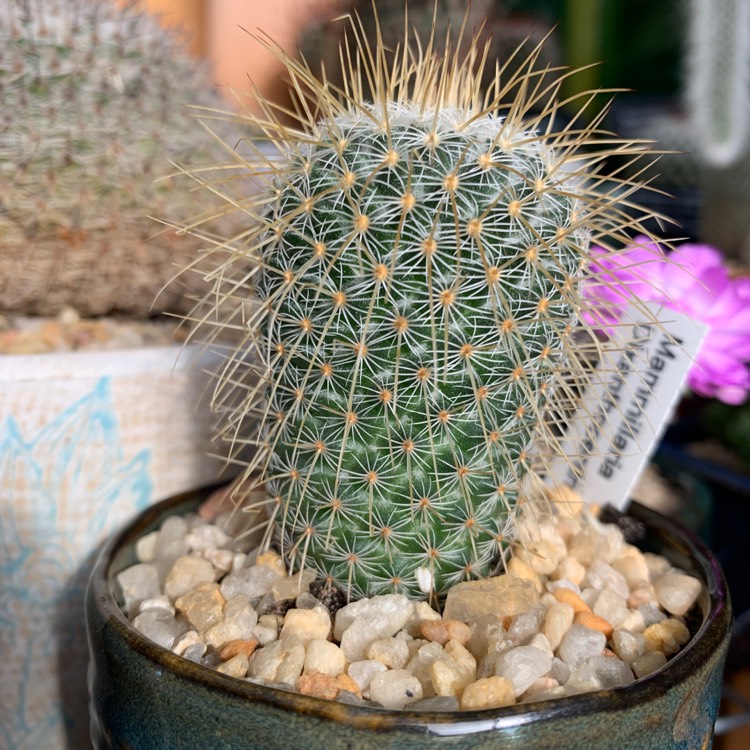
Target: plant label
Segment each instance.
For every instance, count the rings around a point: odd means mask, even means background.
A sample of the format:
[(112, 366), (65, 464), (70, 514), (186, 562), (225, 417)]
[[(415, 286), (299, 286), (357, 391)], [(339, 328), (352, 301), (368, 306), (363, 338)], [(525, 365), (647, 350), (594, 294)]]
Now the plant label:
[(625, 312), (622, 324), (628, 326), (621, 339), (629, 343), (625, 348), (605, 352), (564, 434), (555, 447), (555, 457), (548, 464), (546, 481), (549, 486), (565, 484), (579, 492), (585, 501), (602, 505), (609, 504), (622, 511), (627, 507), (632, 489), (651, 456), (670, 419), (682, 392), (683, 386), (708, 327), (674, 311), (655, 305), (649, 306), (653, 315), (647, 318), (631, 304)]

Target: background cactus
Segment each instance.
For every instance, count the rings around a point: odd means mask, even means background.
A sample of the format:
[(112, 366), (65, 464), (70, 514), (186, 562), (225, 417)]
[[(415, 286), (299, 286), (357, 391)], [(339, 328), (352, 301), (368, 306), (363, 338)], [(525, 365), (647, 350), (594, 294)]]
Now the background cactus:
[[(216, 244), (223, 259), (212, 293), (195, 315), (218, 331), (244, 329), (245, 338), (227, 364), (214, 398), (224, 417), (224, 435), (240, 448), (249, 443), (259, 448), (235, 486), (238, 500), (256, 482), (266, 482), (271, 519), (292, 566), (312, 566), (354, 596), (398, 591), (421, 597), (490, 571), (508, 538), (528, 477), (543, 474), (546, 454), (554, 450), (559, 410), (592, 378), (590, 359), (600, 345), (591, 336), (577, 340), (573, 332), (586, 303), (580, 298), (590, 239), (611, 248), (639, 221), (620, 207), (636, 186), (614, 180), (607, 189), (594, 175), (610, 153), (640, 159), (643, 147), (606, 138), (596, 144), (596, 125), (571, 124), (555, 134), (552, 125), (560, 79), (551, 84), (532, 56), (508, 82), (498, 70), (486, 94), (479, 93), (485, 60), (475, 40), (463, 54), (460, 39), (440, 57), (433, 55), (432, 40), (399, 49), (389, 59), (381, 42), (371, 50), (355, 17), (355, 44), (345, 47), (344, 90), (315, 79), (307, 67), (283, 55), (298, 99), (296, 126), (284, 126), (266, 101), (267, 117), (253, 121), (283, 150), (278, 162), (242, 157), (241, 164), (267, 183), (266, 198), (244, 202), (254, 227)], [(364, 88), (374, 92), (373, 102), (363, 101)]]
[[(153, 312), (184, 308), (180, 286), (173, 285), (153, 304), (158, 292), (197, 249), (199, 240), (162, 229), (149, 215), (183, 221), (199, 214), (207, 198), (156, 180), (172, 170), (168, 161), (204, 157), (219, 158), (220, 145), (191, 121), (187, 104), (222, 107), (204, 67), (191, 59), (175, 35), (161, 28), (156, 19), (140, 12), (136, 3), (119, 10), (112, 2), (81, 0), (46, 0), (42, 3), (0, 0), (0, 312), (53, 315), (69, 304), (86, 316), (117, 312), (143, 316)], [(201, 281), (197, 277), (188, 280), (196, 289)]]

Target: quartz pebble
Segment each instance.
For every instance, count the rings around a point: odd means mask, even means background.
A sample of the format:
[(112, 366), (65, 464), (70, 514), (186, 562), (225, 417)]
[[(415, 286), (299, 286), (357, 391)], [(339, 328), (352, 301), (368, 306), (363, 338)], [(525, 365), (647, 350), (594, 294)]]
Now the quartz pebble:
[(525, 514), (505, 575), (459, 583), (448, 591), (442, 615), (423, 601), (415, 602), (400, 594), (379, 595), (347, 603), (346, 595), (307, 569), (290, 576), (276, 551), (259, 551), (233, 537), (219, 518), (211, 522), (194, 515), (167, 518), (159, 531), (145, 535), (136, 545), (138, 563), (116, 575), (117, 587), (123, 609), (143, 635), (186, 659), (213, 668), (226, 675), (350, 704), (427, 711), (479, 710), (624, 685), (658, 670), (689, 641), (690, 633), (682, 617), (697, 605), (702, 589), (700, 581), (657, 555), (644, 553), (625, 541), (620, 528), (601, 523), (590, 510), (567, 498), (554, 518), (548, 510)]

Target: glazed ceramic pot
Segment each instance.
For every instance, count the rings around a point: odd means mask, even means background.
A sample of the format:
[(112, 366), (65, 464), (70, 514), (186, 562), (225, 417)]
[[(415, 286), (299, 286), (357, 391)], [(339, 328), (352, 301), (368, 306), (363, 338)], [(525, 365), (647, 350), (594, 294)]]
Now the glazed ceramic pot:
[(23, 750), (87, 749), (89, 724), (86, 695), (87, 638), (81, 618), (86, 584), (101, 543), (153, 502), (217, 478), (222, 462), (208, 457), (213, 426), (207, 400), (201, 397), (211, 384), (207, 370), (215, 369), (221, 357), (202, 352), (202, 348), (172, 344), (125, 349), (0, 356), (0, 665), (0, 748)]
[(376, 750), (436, 748), (503, 748), (627, 750), (710, 747), (721, 693), (722, 673), (731, 630), (730, 604), (722, 572), (706, 547), (689, 532), (644, 507), (633, 504), (629, 513), (648, 528), (642, 549), (665, 555), (673, 564), (702, 579), (706, 585), (690, 643), (660, 671), (624, 687), (546, 701), (472, 712), (424, 712), (377, 709), (324, 700), (231, 678), (181, 658), (147, 640), (130, 626), (114, 598), (114, 576), (135, 561), (134, 544), (141, 535), (157, 528), (168, 515), (192, 511), (207, 494), (206, 490), (177, 496), (146, 511), (105, 546), (93, 573), (87, 595), (87, 617), (91, 655), (90, 680), (93, 741), (98, 750), (108, 748), (192, 750), (320, 748)]

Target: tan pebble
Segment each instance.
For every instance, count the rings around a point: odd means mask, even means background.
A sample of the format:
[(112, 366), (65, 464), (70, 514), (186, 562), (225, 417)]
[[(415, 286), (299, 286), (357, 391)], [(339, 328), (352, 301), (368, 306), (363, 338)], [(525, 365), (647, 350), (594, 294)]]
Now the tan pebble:
[(454, 586), (448, 591), (443, 611), (444, 619), (454, 619), (468, 623), (487, 615), (494, 615), (501, 618), (507, 615), (513, 616), (530, 610), (538, 603), (539, 593), (531, 581), (504, 574), (483, 579), (464, 581)]
[(291, 636), (298, 638), (305, 643), (315, 639), (327, 639), (331, 630), (331, 619), (327, 609), (321, 606), (317, 606), (310, 610), (297, 609), (290, 609), (285, 616), (284, 623), (279, 635), (280, 639)]
[(580, 516), (583, 510), (586, 505), (581, 494), (565, 484), (558, 487), (550, 488), (545, 491), (546, 497), (556, 506), (558, 513), (562, 516), (572, 517), (576, 518)]
[(613, 626), (605, 619), (588, 611), (577, 612), (574, 618), (574, 623), (581, 625), (590, 629), (598, 631), (604, 634), (606, 638), (610, 638), (614, 630)]
[(296, 690), (303, 694), (335, 701), (341, 691), (351, 692), (361, 697), (361, 692), (356, 682), (346, 674), (330, 675), (317, 672), (309, 672), (300, 676), (296, 683)]
[(447, 619), (442, 619), (423, 622), (420, 627), (421, 635), (429, 641), (436, 642), (444, 646), (448, 641), (452, 640), (464, 645), (470, 640), (471, 634), (471, 628), (465, 623), (457, 620)]
[(457, 641), (451, 640), (444, 646), (444, 652), (472, 675), (472, 681), (476, 680), (476, 674), (477, 664), (476, 659), (470, 651)]
[(217, 671), (224, 674), (232, 677), (243, 678), (247, 675), (249, 659), (248, 655), (240, 653), (234, 656), (221, 664), (217, 667)]
[(690, 636), (687, 628), (681, 621), (671, 618), (660, 622), (652, 624), (643, 631), (647, 651), (657, 651), (669, 655), (677, 653), (682, 645), (688, 641)]
[(538, 575), (530, 565), (518, 557), (513, 557), (508, 561), (507, 570), (507, 574), (515, 577), (532, 581), (538, 592), (541, 593), (543, 588)]
[(282, 576), (287, 576), (287, 571), (283, 560), (278, 553), (272, 550), (268, 550), (257, 557), (256, 561), (256, 565), (263, 565), (270, 568)]
[(460, 698), (460, 709), (465, 710), (477, 710), (500, 707), (515, 704), (515, 690), (512, 682), (505, 677), (497, 676), (482, 678), (466, 686)]
[(525, 543), (523, 548), (518, 551), (517, 555), (520, 559), (528, 564), (538, 575), (547, 576), (554, 572), (562, 556), (559, 549), (554, 545), (544, 540)]
[(429, 673), (432, 684), (436, 694), (440, 696), (460, 696), (466, 686), (474, 681), (476, 677), (476, 673), (467, 670), (460, 664), (453, 659), (447, 659), (443, 660), (437, 660), (432, 663), (429, 669)]
[(340, 648), (334, 643), (330, 641), (321, 639), (317, 639), (309, 642), (306, 647), (305, 660), (303, 670), (306, 673), (321, 673), (333, 676), (346, 672), (346, 660), (344, 655)]
[(552, 580), (566, 579), (579, 586), (585, 578), (587, 572), (585, 566), (580, 563), (575, 557), (565, 556), (559, 563), (556, 569), (551, 576)]
[(638, 549), (628, 549), (627, 554), (612, 562), (612, 567), (623, 575), (630, 588), (634, 589), (648, 583), (649, 579), (649, 571), (645, 559)]
[(574, 613), (586, 612), (590, 612), (590, 608), (577, 593), (570, 589), (565, 587), (561, 587), (553, 590), (553, 596), (560, 602), (568, 604), (573, 608)]
[(239, 639), (226, 642), (220, 649), (219, 656), (222, 661), (226, 661), (239, 654), (243, 654), (247, 656), (251, 656), (259, 644), (258, 640), (254, 639)]
[(546, 610), (542, 627), (542, 632), (546, 637), (552, 650), (556, 650), (560, 644), (565, 634), (573, 623), (574, 613), (572, 606), (566, 603), (557, 601)]
[(419, 637), (421, 625), (424, 621), (440, 620), (442, 616), (437, 612), (425, 601), (414, 602), (413, 613), (402, 629), (414, 638)]

